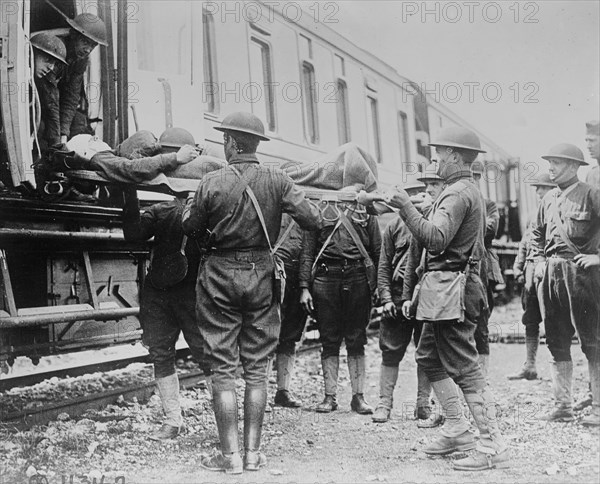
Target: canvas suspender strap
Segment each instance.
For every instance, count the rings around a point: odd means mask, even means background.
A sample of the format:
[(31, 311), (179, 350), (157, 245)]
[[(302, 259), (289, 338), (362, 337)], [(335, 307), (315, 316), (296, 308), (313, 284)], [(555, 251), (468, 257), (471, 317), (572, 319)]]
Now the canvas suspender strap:
[(276, 253), (283, 244), (291, 232), (296, 222), (292, 219), (291, 221), (284, 232), (280, 237), (276, 244), (273, 248), (273, 252)]
[(323, 254), (327, 247), (331, 241), (335, 233), (339, 228), (342, 224), (341, 217), (340, 217), (337, 222), (332, 231), (324, 242), (315, 259), (312, 266), (312, 272), (314, 273), (318, 261)]
[(182, 255), (185, 255), (185, 250), (188, 239), (188, 238), (185, 234), (183, 237), (181, 246), (180, 251)]
[(580, 254), (581, 252), (570, 239), (568, 236), (566, 228), (560, 216), (558, 208), (559, 198), (564, 198), (569, 192), (573, 190), (578, 183), (578, 182), (566, 189), (562, 194), (556, 193), (554, 199), (554, 203), (551, 207), (551, 216), (554, 223), (558, 231), (560, 237), (570, 250), (576, 254)]
[(372, 259), (369, 255), (364, 246), (356, 230), (352, 224), (347, 217), (345, 213), (341, 213), (340, 218), (344, 226), (351, 236), (355, 244), (359, 250), (364, 259), (366, 265), (373, 265)]
[(235, 167), (230, 165), (230, 167), (238, 177), (242, 180), (245, 185), (245, 191), (249, 196), (253, 204), (256, 211), (264, 233), (272, 256), (274, 255), (274, 250), (271, 244), (263, 214), (257, 199), (256, 198), (254, 193), (251, 188), (248, 184), (243, 178), (239, 171)]

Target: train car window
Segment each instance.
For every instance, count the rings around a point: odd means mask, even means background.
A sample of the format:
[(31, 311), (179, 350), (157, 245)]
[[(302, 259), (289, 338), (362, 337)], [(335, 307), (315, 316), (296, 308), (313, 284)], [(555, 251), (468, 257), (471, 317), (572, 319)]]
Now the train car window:
[(205, 103), (205, 111), (212, 113), (218, 113), (219, 109), (219, 101), (217, 85), (216, 44), (215, 40), (214, 19), (213, 15), (204, 10), (202, 14), (203, 22), (203, 53), (204, 75), (204, 83), (203, 96)]
[(338, 137), (340, 146), (350, 141), (350, 131), (349, 114), (348, 101), (347, 86), (346, 82), (338, 78), (336, 88), (336, 103), (338, 126)]
[(171, 75), (184, 76), (191, 80), (192, 56), (191, 13), (188, 3), (181, 1), (174, 1), (166, 2), (138, 2), (138, 24), (144, 27), (137, 29), (136, 41), (138, 65), (139, 70), (159, 72)]
[(306, 59), (313, 59), (312, 40), (305, 36), (300, 34), (299, 36), (300, 40), (300, 52), (301, 58)]
[(368, 111), (367, 130), (369, 146), (369, 150), (375, 157), (378, 163), (381, 163), (380, 127), (379, 125), (378, 106), (378, 101), (374, 94), (367, 94), (367, 107)]
[(249, 95), (252, 105), (253, 112), (260, 118), (266, 120), (269, 131), (275, 131), (276, 127), (275, 120), (275, 104), (273, 88), (274, 86), (273, 81), (271, 55), (271, 49), (268, 44), (252, 36), (250, 48), (250, 74), (252, 87), (249, 91)]
[(406, 113), (402, 111), (398, 111), (398, 132), (400, 149), (401, 161), (403, 164), (407, 164), (410, 160), (409, 130), (408, 123), (408, 118)]
[(305, 125), (307, 138), (310, 143), (317, 144), (319, 141), (319, 130), (317, 112), (317, 101), (315, 93), (316, 88), (314, 67), (309, 62), (303, 62), (302, 67), (302, 95), (306, 121)]

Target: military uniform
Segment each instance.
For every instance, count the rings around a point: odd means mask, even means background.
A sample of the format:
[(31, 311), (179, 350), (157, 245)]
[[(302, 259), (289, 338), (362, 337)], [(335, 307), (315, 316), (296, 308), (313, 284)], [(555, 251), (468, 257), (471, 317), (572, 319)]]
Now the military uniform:
[(302, 337), (307, 316), (300, 303), (301, 289), (299, 283), (299, 269), (303, 232), (299, 225), (295, 223), (287, 213), (282, 221), (281, 234), (285, 234), (290, 226), (289, 232), (284, 240), (277, 243), (280, 245), (276, 253), (284, 263), (286, 274), (286, 284), (284, 297), (281, 307), (281, 331), (276, 352), (277, 382), (278, 390), (274, 400), (276, 404), (289, 407), (298, 407), (302, 404), (289, 393), (290, 380), (294, 365), (295, 347)]
[[(572, 337), (577, 330), (583, 351), (589, 363), (594, 399), (593, 405), (598, 406), (598, 369), (600, 362), (600, 267), (581, 268), (572, 261), (577, 254), (598, 254), (600, 243), (600, 190), (574, 178), (546, 194), (540, 205), (532, 238), (533, 256), (537, 263), (545, 262), (545, 272), (540, 284), (539, 295), (545, 325), (547, 345), (554, 359), (553, 368), (554, 391), (557, 402), (557, 411), (569, 418), (572, 406), (571, 394), (572, 366), (570, 347)], [(565, 228), (570, 244), (561, 236), (556, 219), (556, 211)]]
[[(353, 393), (352, 408), (360, 408), (360, 413), (372, 413), (372, 409), (365, 404), (363, 394), (365, 372), (364, 347), (367, 341), (366, 330), (370, 315), (372, 290), (369, 288), (363, 255), (343, 223), (334, 231), (337, 222), (330, 221), (319, 232), (305, 232), (300, 260), (300, 288), (311, 289), (322, 347), (321, 357), (323, 366), (325, 385), (325, 396), (329, 396), (332, 404), (319, 406), (317, 411), (330, 411), (337, 408), (336, 394), (339, 363), (339, 353), (342, 342), (345, 341)], [(347, 218), (355, 229), (363, 245), (376, 267), (378, 263), (381, 244), (381, 236), (377, 219), (363, 211), (357, 212), (357, 204), (348, 208)], [(312, 281), (312, 267), (319, 252), (333, 231), (333, 236), (316, 262), (316, 272)]]
[[(423, 323), (414, 319), (408, 320), (402, 315), (402, 302), (403, 284), (412, 235), (400, 217), (396, 217), (388, 225), (383, 233), (378, 272), (378, 290), (381, 304), (394, 303), (396, 310), (396, 318), (383, 318), (380, 324), (379, 345), (382, 352), (382, 366), (380, 372), (380, 400), (378, 408), (382, 407), (388, 410), (392, 408), (392, 396), (398, 374), (398, 367), (404, 356), (410, 341), (414, 338), (415, 348), (418, 345)], [(417, 372), (418, 389), (415, 413), (421, 419), (427, 419), (431, 414), (430, 402), (431, 386), (422, 368), (418, 367)], [(375, 418), (378, 414), (377, 409), (373, 421), (381, 421)], [(380, 416), (384, 417), (387, 412), (382, 411)]]

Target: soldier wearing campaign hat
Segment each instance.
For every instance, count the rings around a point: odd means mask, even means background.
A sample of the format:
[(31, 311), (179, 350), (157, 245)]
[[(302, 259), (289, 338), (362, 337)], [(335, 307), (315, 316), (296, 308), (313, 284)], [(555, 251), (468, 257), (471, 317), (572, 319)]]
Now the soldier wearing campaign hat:
[(582, 425), (600, 426), (600, 316), (600, 253), (600, 189), (579, 181), (577, 174), (579, 167), (587, 164), (580, 149), (571, 144), (562, 143), (552, 147), (542, 158), (550, 163), (550, 177), (558, 186), (546, 195), (541, 202), (533, 230), (532, 247), (534, 260), (536, 264), (534, 277), (541, 285), (539, 291), (548, 347), (553, 357), (552, 374), (555, 408), (542, 418), (549, 421), (565, 422), (574, 420), (571, 394), (573, 369), (570, 347), (572, 337), (577, 330), (583, 351), (587, 358), (593, 399), (592, 413), (582, 419)]
[[(519, 244), (518, 252), (513, 266), (514, 278), (523, 282), (521, 298), (523, 310), (522, 323), (525, 327), (526, 347), (526, 360), (521, 370), (508, 376), (508, 380), (516, 380), (520, 379), (533, 380), (537, 379), (536, 358), (539, 342), (539, 326), (542, 321), (539, 301), (537, 295), (537, 285), (534, 281), (534, 270), (535, 266), (531, 248), (531, 242), (532, 230), (537, 214), (537, 210), (528, 221), (526, 230)], [(557, 186), (550, 178), (549, 172), (539, 173), (530, 183), (535, 190), (540, 203), (547, 193)]]

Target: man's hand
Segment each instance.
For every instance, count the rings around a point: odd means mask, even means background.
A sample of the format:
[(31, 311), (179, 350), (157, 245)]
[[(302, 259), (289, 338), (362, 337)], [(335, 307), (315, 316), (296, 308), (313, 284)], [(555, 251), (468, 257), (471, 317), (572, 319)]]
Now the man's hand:
[(386, 201), (391, 206), (396, 208), (400, 208), (405, 205), (411, 202), (410, 198), (408, 194), (405, 190), (400, 188), (396, 188), (393, 192), (389, 193)]
[(177, 161), (179, 165), (187, 164), (199, 156), (199, 152), (197, 148), (193, 146), (189, 145), (185, 145), (181, 147), (177, 153)]
[(391, 319), (396, 317), (397, 313), (396, 306), (393, 302), (387, 302), (383, 307), (383, 313), (384, 317), (389, 318)]
[(312, 315), (314, 311), (313, 298), (308, 289), (304, 288), (301, 293), (300, 299), (300, 303), (303, 308), (307, 314)]
[(410, 196), (410, 200), (418, 211), (422, 213), (426, 210), (433, 206), (433, 202), (431, 196), (425, 193), (420, 193), (411, 197)]
[(411, 310), (411, 301), (407, 300), (402, 304), (402, 313), (405, 319), (411, 319), (410, 308)]
[(600, 255), (596, 254), (577, 254), (574, 258), (575, 264), (579, 267), (587, 269), (596, 266), (600, 266)]
[(374, 192), (367, 193), (365, 190), (360, 190), (357, 195), (357, 202), (365, 206), (369, 206), (373, 204), (373, 202), (378, 201), (384, 201), (384, 196), (378, 193)]

